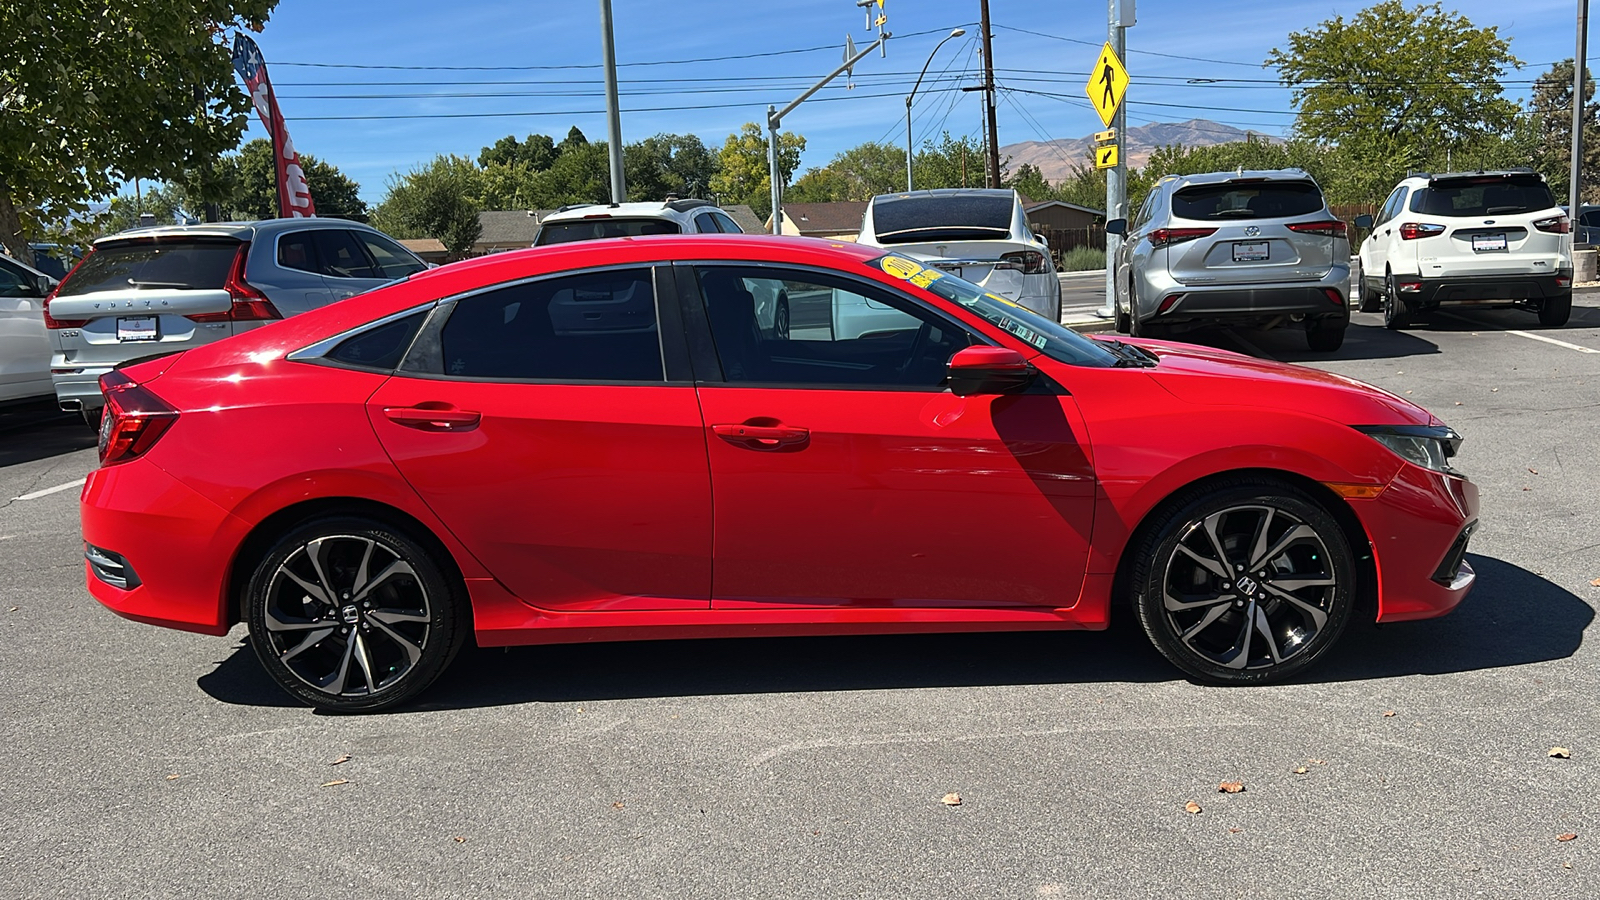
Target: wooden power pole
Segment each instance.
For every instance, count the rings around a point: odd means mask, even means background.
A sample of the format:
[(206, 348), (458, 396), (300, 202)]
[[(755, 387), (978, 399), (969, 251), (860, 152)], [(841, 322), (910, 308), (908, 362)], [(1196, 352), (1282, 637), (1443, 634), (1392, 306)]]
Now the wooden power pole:
[(981, 12), (982, 49), (984, 60), (984, 92), (986, 101), (987, 145), (987, 172), (986, 187), (999, 188), (1001, 183), (999, 152), (996, 128), (995, 94), (993, 68), (992, 38), (988, 0), (980, 0)]

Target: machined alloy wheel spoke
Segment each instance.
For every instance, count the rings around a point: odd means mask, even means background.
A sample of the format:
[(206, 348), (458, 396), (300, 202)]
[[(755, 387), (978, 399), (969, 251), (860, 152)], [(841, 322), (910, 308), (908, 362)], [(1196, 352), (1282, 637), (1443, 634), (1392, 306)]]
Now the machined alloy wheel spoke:
[(1221, 616), (1227, 612), (1228, 607), (1224, 605), (1218, 605), (1213, 607), (1195, 624), (1181, 634), (1181, 639), (1187, 642), (1191, 638), (1213, 624)]
[(1253, 623), (1255, 629), (1266, 642), (1273, 664), (1281, 663), (1283, 659), (1272, 631), (1270, 622), (1264, 610), (1258, 606), (1254, 608)]
[(1200, 600), (1186, 601), (1179, 597), (1175, 597), (1167, 591), (1164, 595), (1164, 607), (1170, 611), (1176, 611), (1200, 609), (1215, 605), (1225, 604), (1236, 599), (1236, 595), (1231, 593), (1222, 594)]
[(1177, 550), (1184, 554), (1217, 577), (1226, 579), (1231, 577), (1232, 573), (1228, 569), (1225, 560), (1219, 561), (1206, 558), (1197, 553), (1185, 545), (1180, 543)]
[(411, 566), (402, 560), (396, 560), (368, 581), (364, 583), (358, 582), (355, 590), (349, 602), (359, 603), (368, 597), (371, 592), (391, 579), (405, 575), (415, 577), (415, 573)]
[(1226, 667), (1234, 669), (1243, 669), (1248, 665), (1250, 657), (1251, 640), (1255, 629), (1254, 620), (1258, 610), (1254, 602), (1250, 603), (1240, 630), (1240, 636), (1234, 644), (1239, 647), (1237, 652), (1223, 663)]
[(325, 539), (319, 539), (308, 544), (306, 548), (306, 555), (317, 576), (319, 584), (323, 587), (325, 594), (324, 602), (337, 603), (338, 593), (337, 589), (329, 579), (323, 565), (322, 555), (329, 542)]
[(1267, 552), (1250, 560), (1250, 567), (1253, 569), (1264, 565), (1278, 557), (1293, 544), (1300, 540), (1307, 539), (1318, 540), (1316, 533), (1310, 526), (1302, 524), (1288, 530)]
[(368, 693), (376, 692), (377, 688), (373, 673), (373, 665), (363, 637), (357, 632), (353, 632), (351, 642), (354, 648), (355, 658), (362, 672), (366, 682)]
[(383, 609), (369, 611), (366, 616), (376, 623), (392, 624), (405, 623), (426, 623), (430, 621), (430, 616), (425, 612), (411, 612)]
[(1277, 578), (1270, 583), (1272, 587), (1280, 591), (1295, 591), (1310, 587), (1333, 586), (1337, 583), (1335, 579), (1328, 577), (1319, 577), (1317, 578)]
[(1256, 566), (1265, 561), (1266, 549), (1266, 543), (1275, 512), (1272, 508), (1266, 508), (1266, 514), (1258, 524), (1252, 544), (1250, 559), (1252, 567)]
[(1268, 585), (1267, 589), (1269, 593), (1293, 604), (1310, 616), (1316, 628), (1320, 630), (1325, 624), (1327, 620), (1327, 612), (1313, 605), (1308, 603), (1292, 594), (1279, 589), (1273, 585)]
[(335, 602), (332, 598), (330, 589), (320, 585), (315, 585), (306, 581), (286, 567), (280, 571), (288, 578), (300, 587), (313, 599), (332, 606)]
[(271, 632), (282, 632), (303, 631), (334, 627), (325, 621), (311, 620), (294, 621), (286, 620), (278, 616), (275, 611), (269, 608), (265, 617), (267, 629)]
[(303, 641), (279, 657), (282, 662), (286, 663), (307, 649), (320, 643), (334, 633), (334, 626), (325, 626), (307, 635)]
[(393, 641), (400, 646), (407, 656), (409, 664), (414, 665), (420, 658), (422, 651), (422, 647), (396, 632), (387, 625), (380, 621), (373, 621), (373, 625), (381, 631)]
[(1225, 574), (1228, 563), (1228, 557), (1216, 530), (1223, 516), (1227, 511), (1211, 515), (1204, 521), (1204, 530), (1208, 537), (1218, 560), (1223, 564)]

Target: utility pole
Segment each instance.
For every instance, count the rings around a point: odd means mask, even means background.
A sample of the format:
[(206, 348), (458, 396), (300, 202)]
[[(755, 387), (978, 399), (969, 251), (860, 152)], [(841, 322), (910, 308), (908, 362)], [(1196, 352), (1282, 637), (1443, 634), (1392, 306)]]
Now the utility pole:
[(1584, 90), (1586, 70), (1587, 22), (1588, 0), (1578, 0), (1576, 47), (1574, 61), (1571, 152), (1569, 191), (1569, 216), (1572, 234), (1579, 235), (1578, 225), (1582, 208), (1581, 204), (1584, 109)]
[(981, 0), (981, 13), (982, 51), (984, 59), (984, 90), (986, 101), (987, 151), (987, 187), (998, 188), (1001, 181), (998, 142), (997, 138), (993, 66), (992, 39), (988, 0)]
[(620, 120), (611, 5), (610, 0), (600, 0), (608, 133), (608, 150), (610, 173), (610, 186), (613, 206), (626, 201), (626, 192)]
[[(1108, 0), (1108, 42), (1119, 60), (1126, 58), (1125, 29), (1134, 24), (1134, 0)], [(1127, 155), (1119, 149), (1116, 165), (1107, 170), (1107, 194), (1106, 221), (1118, 218), (1127, 219), (1126, 164)], [(1121, 235), (1106, 233), (1106, 254), (1105, 302), (1099, 313), (1102, 318), (1115, 316), (1115, 258), (1123, 239)], [(1125, 102), (1118, 104), (1111, 126), (1120, 147), (1126, 147)]]

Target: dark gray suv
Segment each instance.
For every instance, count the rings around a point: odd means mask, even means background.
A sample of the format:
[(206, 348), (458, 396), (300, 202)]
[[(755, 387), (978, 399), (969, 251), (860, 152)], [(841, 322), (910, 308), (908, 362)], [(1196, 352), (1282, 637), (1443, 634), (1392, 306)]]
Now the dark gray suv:
[(98, 240), (75, 269), (44, 302), (44, 317), (52, 345), (51, 376), (61, 408), (81, 411), (89, 424), (96, 425), (104, 402), (97, 381), (118, 364), (136, 358), (174, 352), (229, 337), (260, 325), (334, 302), (428, 268), (426, 264), (389, 237), (366, 225), (337, 219), (295, 218), (262, 221), (134, 229)]

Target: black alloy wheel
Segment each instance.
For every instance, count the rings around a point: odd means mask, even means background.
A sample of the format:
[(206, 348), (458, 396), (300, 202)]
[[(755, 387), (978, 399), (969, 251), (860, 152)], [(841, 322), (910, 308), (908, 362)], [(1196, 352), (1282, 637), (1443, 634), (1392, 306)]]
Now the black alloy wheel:
[(1264, 684), (1287, 678), (1314, 664), (1332, 648), (1352, 614), (1356, 581), (1354, 558), (1343, 531), (1324, 507), (1293, 485), (1265, 479), (1239, 478), (1213, 486), (1167, 509), (1136, 549), (1132, 580), (1138, 618), (1155, 648), (1180, 669), (1203, 682), (1233, 685)]
[(391, 707), (417, 695), (438, 677), (466, 638), (467, 624), (459, 591), (424, 546), (384, 523), (360, 518), (331, 518), (306, 523), (283, 537), (258, 566), (247, 587), (246, 612), (253, 648), (269, 675), (287, 692), (311, 706), (335, 712), (369, 712)]
[(1361, 290), (1359, 311), (1371, 313), (1381, 311), (1383, 307), (1383, 292), (1376, 286), (1376, 282), (1368, 282), (1364, 277), (1361, 281)]
[(779, 292), (776, 308), (774, 314), (774, 323), (773, 327), (774, 337), (779, 340), (788, 340), (790, 336), (790, 311), (787, 293)]

